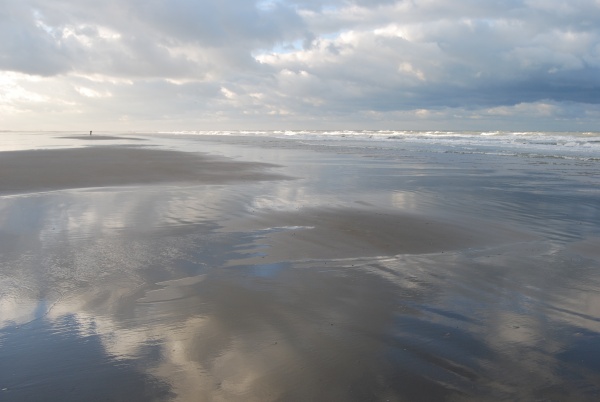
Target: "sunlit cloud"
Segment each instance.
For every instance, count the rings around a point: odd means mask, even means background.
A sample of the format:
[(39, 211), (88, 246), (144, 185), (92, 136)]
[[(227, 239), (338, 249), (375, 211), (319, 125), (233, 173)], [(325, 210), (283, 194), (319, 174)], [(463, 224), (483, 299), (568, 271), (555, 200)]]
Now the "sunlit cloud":
[[(548, 129), (569, 123), (562, 111), (569, 109), (577, 117), (574, 128), (597, 128), (598, 89), (600, 85), (600, 4), (594, 0), (571, 2), (509, 0), (494, 2), (459, 1), (451, 3), (435, 0), (417, 2), (393, 0), (367, 1), (308, 0), (248, 1), (189, 0), (144, 2), (133, 0), (84, 3), (68, 0), (49, 2), (26, 0), (18, 2), (3, 0), (5, 11), (0, 17), (0, 68), (1, 80), (0, 106), (6, 116), (0, 129), (28, 129), (34, 120), (37, 128), (67, 129), (85, 120), (108, 129), (167, 129), (338, 128), (459, 128), (475, 123), (483, 128), (496, 129), (526, 126), (530, 129)], [(527, 106), (535, 114), (515, 120), (512, 115)], [(554, 105), (540, 114), (540, 104)], [(438, 116), (430, 122), (422, 116)], [(63, 116), (58, 121), (49, 112)]]

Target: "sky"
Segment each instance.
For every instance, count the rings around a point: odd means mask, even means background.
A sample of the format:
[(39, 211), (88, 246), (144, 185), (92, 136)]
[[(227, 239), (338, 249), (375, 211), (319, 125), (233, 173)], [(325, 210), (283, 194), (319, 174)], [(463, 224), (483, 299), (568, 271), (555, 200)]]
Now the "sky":
[(0, 130), (123, 130), (127, 131), (331, 129), (600, 131), (600, 0), (159, 0), (0, 0)]

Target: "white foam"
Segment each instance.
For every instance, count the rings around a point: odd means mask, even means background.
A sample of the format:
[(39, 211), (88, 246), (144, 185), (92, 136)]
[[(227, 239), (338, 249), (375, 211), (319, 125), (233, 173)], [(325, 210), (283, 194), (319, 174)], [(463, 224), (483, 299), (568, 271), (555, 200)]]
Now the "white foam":
[(531, 155), (588, 160), (595, 160), (600, 159), (600, 132), (537, 132), (525, 131), (521, 132), (513, 131), (428, 131), (394, 130), (292, 130), (230, 131), (184, 131), (162, 132), (166, 134), (213, 135), (233, 136), (237, 135), (281, 138), (303, 141), (310, 141), (312, 145), (326, 145), (332, 142), (355, 148), (368, 147), (374, 143), (383, 146), (395, 147), (400, 141), (404, 144), (426, 145), (432, 149), (437, 148), (437, 151), (450, 149), (467, 153), (478, 153), (510, 156), (515, 155), (523, 156)]

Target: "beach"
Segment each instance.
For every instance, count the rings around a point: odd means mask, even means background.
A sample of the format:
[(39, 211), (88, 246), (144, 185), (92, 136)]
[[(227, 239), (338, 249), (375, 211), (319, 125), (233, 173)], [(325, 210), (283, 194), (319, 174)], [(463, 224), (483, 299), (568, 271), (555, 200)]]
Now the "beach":
[(6, 139), (0, 145), (0, 400), (255, 401), (407, 401), (598, 400), (600, 396), (600, 159), (593, 136), (506, 136), (381, 134), (359, 133), (328, 135), (321, 133), (212, 134), (182, 133), (106, 133), (92, 136), (69, 133), (2, 133)]

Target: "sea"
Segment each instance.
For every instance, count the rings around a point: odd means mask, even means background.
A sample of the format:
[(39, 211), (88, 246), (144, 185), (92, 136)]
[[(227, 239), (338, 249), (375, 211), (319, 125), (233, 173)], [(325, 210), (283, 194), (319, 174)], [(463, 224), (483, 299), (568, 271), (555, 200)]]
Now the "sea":
[[(189, 131), (161, 131), (153, 132), (143, 131), (137, 132), (97, 131), (94, 135), (144, 135), (201, 136), (256, 137), (280, 139), (292, 139), (301, 143), (312, 142), (325, 146), (343, 145), (368, 149), (385, 148), (393, 150), (409, 146), (429, 152), (469, 154), (484, 154), (526, 158), (546, 158), (569, 159), (584, 161), (597, 161), (600, 157), (600, 132), (522, 132), (500, 131), (420, 131), (368, 130), (282, 130), (260, 131), (227, 130), (219, 131)], [(20, 132), (0, 130), (0, 150), (5, 151), (35, 148), (70, 147), (80, 146), (65, 138), (61, 141), (56, 137), (75, 135), (86, 135), (87, 132), (68, 131)]]

